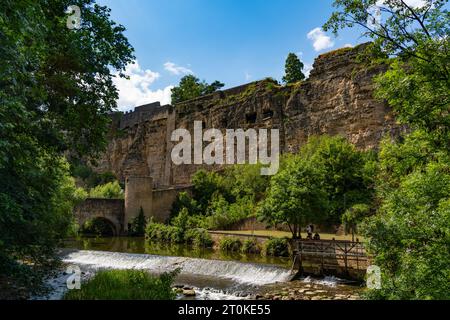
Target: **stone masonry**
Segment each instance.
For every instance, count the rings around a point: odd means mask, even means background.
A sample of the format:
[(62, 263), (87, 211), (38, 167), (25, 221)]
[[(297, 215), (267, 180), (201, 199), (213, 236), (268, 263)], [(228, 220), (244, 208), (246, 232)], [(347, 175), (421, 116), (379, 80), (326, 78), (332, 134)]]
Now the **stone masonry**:
[(124, 114), (116, 123), (116, 134), (111, 137), (108, 148), (96, 169), (101, 172), (111, 171), (124, 182), (125, 176), (148, 176), (153, 178), (153, 189), (165, 189), (177, 186), (188, 186), (192, 175), (200, 168), (217, 170), (221, 168), (197, 165), (186, 165), (176, 166), (172, 163), (170, 155), (174, 145), (170, 140), (173, 129), (184, 128), (193, 131), (194, 121), (203, 121), (204, 128), (231, 129), (266, 128), (280, 130), (280, 147), (282, 153), (297, 152), (310, 136), (326, 134), (343, 136), (360, 149), (368, 149), (377, 148), (380, 140), (385, 134), (396, 134), (399, 129), (389, 107), (373, 97), (374, 86), (372, 78), (385, 70), (385, 66), (367, 67), (357, 62), (357, 56), (366, 45), (353, 48), (346, 48), (323, 54), (316, 59), (313, 69), (308, 79), (296, 85), (280, 86), (271, 80), (265, 80), (218, 92), (172, 106), (162, 106), (158, 103), (136, 108), (135, 112)]

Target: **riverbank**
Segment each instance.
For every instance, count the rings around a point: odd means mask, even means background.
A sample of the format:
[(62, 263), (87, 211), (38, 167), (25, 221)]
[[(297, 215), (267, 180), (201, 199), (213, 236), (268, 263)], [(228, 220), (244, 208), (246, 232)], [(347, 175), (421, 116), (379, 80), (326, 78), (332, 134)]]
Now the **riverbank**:
[[(291, 260), (248, 255), (228, 256), (216, 251), (196, 251), (184, 246), (168, 248), (147, 243), (144, 239), (134, 238), (98, 238), (96, 239), (79, 239), (79, 241), (66, 243), (67, 248), (61, 250), (60, 255), (66, 267), (70, 265), (79, 267), (81, 271), (81, 284), (85, 284), (101, 270), (127, 269), (144, 270), (153, 275), (157, 275), (179, 269), (181, 273), (175, 278), (173, 286), (179, 300), (236, 300), (240, 299), (251, 300), (287, 300), (356, 299), (356, 293), (360, 288), (356, 286), (351, 286), (335, 278), (303, 278), (292, 282)], [(67, 290), (66, 280), (70, 276), (61, 270), (60, 274), (46, 282), (53, 288), (52, 293), (45, 296), (35, 297), (35, 299), (62, 299)]]
[(10, 278), (5, 276), (6, 275), (0, 275), (0, 300), (25, 300), (29, 299), (30, 295), (30, 294), (29, 290), (25, 287), (17, 284), (17, 282)]

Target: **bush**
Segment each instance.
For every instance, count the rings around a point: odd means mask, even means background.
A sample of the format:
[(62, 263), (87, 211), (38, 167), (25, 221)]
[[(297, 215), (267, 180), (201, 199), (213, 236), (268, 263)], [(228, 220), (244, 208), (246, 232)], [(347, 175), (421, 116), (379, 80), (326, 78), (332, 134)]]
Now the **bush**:
[(142, 207), (140, 209), (139, 215), (133, 219), (128, 233), (129, 233), (130, 236), (141, 237), (145, 235), (145, 229), (147, 221), (147, 220), (144, 214)]
[(210, 235), (207, 231), (207, 230), (199, 228), (195, 228), (197, 229), (190, 229), (186, 231), (184, 238), (186, 242), (186, 243), (191, 244), (197, 247), (209, 248), (213, 246), (213, 241)]
[(178, 194), (178, 195), (172, 206), (171, 211), (171, 220), (172, 220), (179, 215), (183, 209), (186, 209), (190, 216), (202, 214), (198, 204), (196, 200), (195, 200), (186, 192), (182, 192)]
[(117, 199), (123, 199), (124, 197), (124, 193), (118, 181), (114, 181), (103, 185), (100, 185), (90, 190), (90, 197), (93, 198)]
[(145, 230), (146, 239), (153, 241), (167, 243), (175, 244), (179, 244), (184, 242), (184, 235), (183, 230), (178, 227), (170, 226), (158, 223), (150, 222), (147, 226)]
[(64, 300), (171, 300), (175, 299), (176, 295), (172, 289), (172, 285), (178, 271), (163, 274), (160, 276), (154, 276), (144, 271), (138, 270), (111, 270), (107, 271), (101, 271), (85, 284), (83, 284), (80, 290), (72, 290), (66, 293)]
[(228, 228), (232, 225), (249, 217), (253, 215), (254, 209), (254, 199), (249, 197), (240, 198), (234, 203), (229, 203), (225, 200), (223, 196), (219, 195), (212, 199), (209, 210), (210, 211), (210, 215), (204, 219), (205, 225), (208, 229), (213, 230), (224, 230)]
[(177, 226), (172, 226), (150, 222), (146, 228), (145, 234), (147, 240), (165, 243), (176, 244), (186, 243), (192, 245), (196, 247), (212, 247), (213, 243), (212, 239), (207, 230), (199, 228), (189, 229), (185, 231), (181, 228)]
[(183, 230), (178, 227), (172, 227), (168, 226), (167, 229), (167, 233), (166, 238), (167, 236), (167, 242), (169, 242), (173, 244), (180, 244), (184, 242), (184, 234)]
[(261, 251), (261, 249), (259, 245), (256, 240), (257, 239), (247, 239), (249, 240), (245, 240), (242, 246), (242, 253), (247, 254), (259, 254)]
[(267, 256), (284, 257), (288, 257), (290, 256), (289, 249), (289, 240), (286, 238), (270, 238), (265, 244), (265, 253)]
[(220, 250), (224, 252), (240, 252), (242, 247), (242, 243), (239, 239), (235, 238), (231, 238), (225, 237), (226, 238), (222, 238), (219, 243)]

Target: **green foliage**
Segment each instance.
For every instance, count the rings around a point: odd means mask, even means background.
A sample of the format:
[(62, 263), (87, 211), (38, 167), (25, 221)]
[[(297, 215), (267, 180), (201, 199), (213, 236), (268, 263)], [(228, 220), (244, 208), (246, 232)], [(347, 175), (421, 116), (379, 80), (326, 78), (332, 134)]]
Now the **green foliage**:
[(180, 244), (185, 243), (191, 245), (195, 247), (202, 248), (212, 247), (213, 243), (212, 238), (206, 230), (199, 228), (183, 229), (177, 226), (173, 226), (151, 222), (149, 222), (146, 227), (145, 231), (146, 239), (150, 241), (160, 242), (170, 244)]
[(348, 142), (345, 138), (337, 136), (333, 137), (325, 136), (311, 138), (301, 152), (304, 156), (309, 158), (322, 171), (322, 181), (328, 196), (330, 206), (329, 211), (329, 215), (326, 220), (328, 224), (337, 224), (341, 222), (341, 217), (349, 207), (355, 204), (372, 203), (373, 193), (374, 176), (376, 171), (374, 167), (376, 163), (373, 154), (361, 152), (356, 150), (355, 146)]
[(225, 198), (229, 198), (228, 193), (223, 177), (216, 173), (212, 172), (208, 172), (204, 170), (198, 170), (192, 178), (193, 190), (193, 197), (197, 203), (201, 213), (205, 214), (212, 198), (214, 194), (221, 194), (225, 196)]
[(299, 237), (301, 227), (309, 223), (317, 223), (336, 224), (341, 222), (341, 217), (347, 209), (355, 204), (370, 204), (373, 200), (373, 176), (376, 171), (376, 160), (373, 154), (358, 151), (345, 138), (339, 137), (320, 136), (322, 137), (311, 137), (298, 155), (285, 156), (282, 160), (280, 172), (272, 178), (267, 198), (263, 202), (258, 214), (261, 219), (274, 225), (285, 223), (289, 225), (294, 237)]
[(351, 232), (354, 240), (354, 236), (357, 232), (357, 225), (361, 223), (364, 219), (365, 218), (369, 216), (370, 212), (370, 207), (366, 204), (356, 204), (346, 211), (342, 217), (342, 222), (345, 226), (346, 230)]
[(315, 163), (297, 156), (298, 157), (291, 157), (282, 169), (272, 178), (270, 187), (267, 198), (263, 201), (258, 214), (261, 219), (273, 225), (284, 223), (288, 224), (294, 238), (300, 238), (300, 227), (312, 221), (317, 221), (327, 214), (328, 202), (327, 195), (321, 181), (322, 174)]
[(85, 222), (80, 231), (84, 234), (96, 236), (114, 236), (114, 232), (113, 228), (114, 228), (109, 222), (104, 219), (99, 218), (95, 218), (89, 220)]
[(369, 239), (368, 248), (375, 257), (375, 263), (382, 268), (382, 290), (369, 292), (369, 297), (379, 299), (444, 299), (449, 296), (450, 288), (447, 280), (450, 274), (449, 264), (450, 258), (449, 246), (450, 242), (449, 204), (450, 194), (450, 159), (448, 151), (436, 148), (431, 134), (420, 131), (414, 131), (398, 143), (385, 138), (380, 151), (379, 162), (380, 170), (377, 185), (377, 193), (381, 203), (378, 214), (365, 221), (362, 227), (363, 235)]
[(382, 268), (382, 290), (370, 293), (372, 297), (390, 299), (448, 299), (450, 291), (449, 279), (450, 273), (450, 173), (449, 158), (444, 162), (430, 163), (423, 169), (419, 169), (403, 177), (400, 181), (398, 187), (385, 195), (379, 214), (366, 221), (362, 229), (364, 234), (369, 240), (368, 244), (369, 252), (375, 256), (374, 263)]
[(186, 242), (186, 243), (194, 245), (194, 247), (205, 248), (211, 248), (214, 244), (212, 239), (210, 235), (207, 231), (207, 230), (199, 228), (195, 228), (197, 229), (191, 229), (187, 230), (184, 237)]
[(232, 252), (236, 253), (237, 252), (241, 252), (242, 244), (242, 243), (239, 239), (235, 238), (234, 238), (225, 237), (220, 240), (219, 245), (220, 250), (224, 252)]
[[(171, 215), (171, 224), (175, 225), (179, 225), (181, 220), (184, 224), (188, 224), (190, 228), (198, 227), (210, 229), (224, 229), (237, 222), (254, 215), (257, 204), (264, 197), (269, 181), (268, 176), (261, 176), (260, 171), (261, 165), (237, 165), (226, 168), (222, 174), (200, 170), (192, 178), (193, 187), (192, 196), (185, 192), (179, 194), (172, 208)], [(183, 215), (178, 219), (184, 209)]]
[(117, 179), (114, 174), (110, 172), (98, 173), (93, 171), (91, 167), (81, 163), (78, 161), (74, 161), (77, 163), (71, 165), (71, 173), (73, 177), (80, 179), (83, 184), (86, 188), (94, 188), (94, 187), (116, 181)]
[(254, 202), (252, 198), (240, 198), (235, 202), (230, 204), (221, 196), (217, 196), (212, 200), (209, 208), (209, 212), (208, 216), (203, 219), (205, 227), (211, 230), (222, 230), (226, 229), (232, 225), (249, 217), (254, 214), (255, 208)]
[(256, 239), (248, 239), (244, 241), (242, 245), (242, 253), (247, 254), (259, 254), (261, 251), (261, 249)]
[(412, 132), (396, 142), (385, 139), (382, 144), (379, 156), (379, 171), (376, 184), (378, 202), (380, 207), (377, 214), (364, 221), (361, 229), (368, 240), (368, 251), (375, 256), (374, 263), (382, 268), (382, 289), (369, 291), (369, 297), (379, 299), (448, 299), (450, 292), (449, 280), (450, 272), (449, 231), (450, 227), (449, 208), (450, 189), (449, 158), (450, 85), (449, 76), (450, 16), (446, 6), (448, 0), (438, 1), (424, 0), (422, 6), (412, 7), (405, 1), (385, 0), (384, 16), (378, 27), (368, 26), (369, 8), (375, 1), (362, 0), (356, 1), (336, 0), (335, 5), (338, 9), (323, 28), (337, 31), (342, 28), (359, 25), (364, 27), (367, 35), (373, 38), (374, 42), (369, 48), (378, 55), (377, 61), (387, 63), (389, 70), (376, 78), (377, 89), (376, 96), (387, 101), (394, 108), (398, 120), (410, 128)]
[(244, 164), (242, 165), (237, 165), (226, 167), (224, 174), (224, 184), (229, 187), (229, 192), (234, 199), (245, 198), (253, 198), (257, 202), (261, 201), (265, 196), (270, 180), (269, 176), (265, 176), (261, 175), (261, 171), (262, 165), (260, 164), (254, 165)]
[(115, 182), (106, 183), (108, 184), (98, 186), (90, 190), (89, 196), (92, 198), (116, 199), (123, 199), (124, 197), (124, 193), (118, 181), (113, 181)]
[[(17, 165), (28, 165), (22, 170), (27, 174), (11, 176), (0, 169), (5, 187), (0, 192), (0, 231), (0, 260), (10, 265), (15, 263), (16, 259), (22, 259), (32, 262), (37, 266), (45, 266), (52, 262), (54, 251), (60, 239), (66, 236), (73, 222), (72, 210), (75, 205), (83, 200), (83, 194), (76, 187), (73, 179), (68, 174), (68, 165), (63, 158), (50, 159), (37, 157), (32, 161), (27, 161)], [(0, 265), (2, 273), (13, 269)], [(52, 163), (51, 168), (46, 165)]]
[(147, 220), (144, 214), (142, 207), (141, 206), (139, 213), (139, 215), (132, 220), (130, 228), (128, 232), (131, 236), (141, 237), (145, 235), (145, 230), (147, 222)]
[[(388, 71), (377, 78), (378, 89), (377, 96), (388, 101), (390, 105), (396, 112), (398, 120), (416, 129), (420, 129), (433, 134), (433, 139), (437, 139), (441, 145), (449, 148), (449, 140), (450, 116), (447, 109), (450, 104), (450, 68), (449, 52), (450, 46), (450, 15), (446, 5), (448, 0), (437, 1), (425, 0), (422, 6), (412, 7), (404, 1), (392, 0), (384, 1), (383, 18), (378, 27), (367, 24), (368, 19), (372, 19), (370, 9), (376, 2), (371, 0), (359, 0), (355, 1), (341, 0), (335, 0), (334, 5), (338, 9), (324, 26), (324, 30), (331, 30), (335, 32), (346, 27), (362, 26), (365, 36), (371, 37), (374, 41), (371, 52), (382, 53), (384, 60), (391, 67)], [(393, 58), (387, 61), (387, 57)]]
[(176, 294), (172, 288), (173, 283), (175, 278), (179, 272), (165, 273), (159, 276), (154, 276), (145, 271), (135, 270), (109, 270), (107, 271), (101, 271), (86, 283), (83, 283), (80, 290), (72, 290), (67, 292), (64, 298), (66, 300), (175, 300)]
[(59, 239), (65, 236), (72, 223), (72, 208), (75, 202), (73, 181), (68, 178), (68, 167), (61, 157), (69, 152), (79, 157), (95, 155), (105, 144), (105, 136), (109, 123), (109, 113), (116, 107), (117, 91), (113, 84), (113, 72), (123, 70), (127, 64), (133, 60), (132, 49), (123, 34), (124, 28), (111, 21), (108, 8), (93, 4), (92, 0), (70, 2), (80, 7), (83, 16), (81, 30), (69, 30), (66, 26), (66, 13), (67, 1), (56, 0), (52, 1), (7, 1), (0, 6), (0, 32), (1, 36), (0, 61), (0, 180), (3, 186), (0, 190), (0, 261), (26, 261), (37, 267), (48, 264), (51, 260)]
[(285, 69), (285, 74), (283, 78), (283, 82), (287, 83), (285, 84), (290, 84), (295, 83), (301, 81), (305, 79), (305, 76), (302, 71), (304, 67), (304, 65), (297, 56), (297, 55), (293, 53), (289, 53), (289, 54), (286, 60)]
[(289, 247), (289, 240), (285, 238), (270, 238), (265, 244), (265, 253), (267, 256), (284, 257), (288, 257), (290, 256)]
[(184, 232), (180, 228), (167, 225), (151, 222), (147, 224), (145, 231), (146, 238), (151, 241), (166, 243), (171, 244), (179, 244), (184, 243)]
[(192, 75), (187, 75), (180, 80), (179, 86), (172, 89), (172, 103), (175, 104), (185, 101), (193, 99), (207, 94), (210, 94), (222, 88), (224, 84), (218, 81), (208, 84), (204, 81), (200, 81), (199, 79)]
[(171, 211), (171, 219), (172, 219), (178, 215), (183, 209), (186, 209), (187, 213), (191, 215), (199, 215), (201, 212), (201, 210), (196, 200), (195, 200), (186, 192), (182, 192), (178, 194), (178, 195), (172, 206)]

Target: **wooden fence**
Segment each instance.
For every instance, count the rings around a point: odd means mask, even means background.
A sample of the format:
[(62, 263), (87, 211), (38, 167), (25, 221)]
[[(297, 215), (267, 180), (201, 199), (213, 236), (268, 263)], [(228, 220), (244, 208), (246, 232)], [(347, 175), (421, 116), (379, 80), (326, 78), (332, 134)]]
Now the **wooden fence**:
[(363, 278), (370, 263), (369, 259), (365, 251), (363, 244), (359, 242), (331, 240), (311, 241), (313, 240), (295, 240), (293, 243), (293, 264), (292, 269), (299, 275), (306, 273), (325, 275), (335, 275), (355, 279), (361, 279)]

